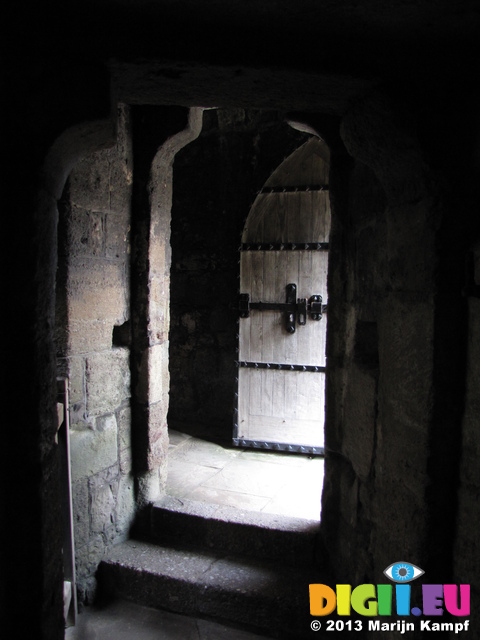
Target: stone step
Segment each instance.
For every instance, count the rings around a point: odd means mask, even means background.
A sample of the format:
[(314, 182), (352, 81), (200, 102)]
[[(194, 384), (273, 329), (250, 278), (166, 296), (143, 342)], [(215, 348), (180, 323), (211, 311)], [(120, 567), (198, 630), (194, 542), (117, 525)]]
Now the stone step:
[(276, 562), (218, 554), (211, 551), (205, 552), (166, 547), (146, 542), (130, 540), (112, 548), (101, 564), (99, 570), (99, 583), (103, 593), (151, 607), (242, 626), (272, 637), (293, 639), (311, 637), (309, 605), (309, 583), (326, 581), (314, 567), (294, 567)]
[(320, 522), (272, 514), (247, 511), (232, 507), (192, 501), (165, 496), (162, 500), (153, 505), (151, 513), (151, 540), (163, 544), (208, 549), (235, 555), (274, 560), (287, 564), (298, 566), (299, 564), (310, 565), (315, 561), (316, 542)]

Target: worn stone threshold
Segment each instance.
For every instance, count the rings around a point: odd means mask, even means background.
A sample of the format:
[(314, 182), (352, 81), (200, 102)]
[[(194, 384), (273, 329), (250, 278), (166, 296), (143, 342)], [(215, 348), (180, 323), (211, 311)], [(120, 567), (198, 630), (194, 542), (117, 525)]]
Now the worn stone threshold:
[(219, 520), (249, 525), (260, 526), (264, 528), (295, 532), (300, 532), (319, 528), (319, 521), (317, 520), (249, 510), (231, 506), (195, 501), (166, 495), (160, 500), (154, 503), (154, 507), (167, 509), (172, 512), (198, 516), (206, 519)]
[(272, 559), (289, 564), (311, 564), (315, 562), (319, 522), (315, 520), (308, 520), (281, 515), (244, 510), (229, 506), (212, 504), (166, 496), (152, 506), (150, 540), (158, 543), (173, 544), (214, 550), (220, 552), (263, 559)]

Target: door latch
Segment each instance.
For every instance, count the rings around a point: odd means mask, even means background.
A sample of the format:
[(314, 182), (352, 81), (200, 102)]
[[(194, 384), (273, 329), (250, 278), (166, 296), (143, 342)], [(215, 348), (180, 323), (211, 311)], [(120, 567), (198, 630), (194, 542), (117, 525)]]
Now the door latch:
[(250, 296), (248, 293), (240, 294), (239, 305), (239, 314), (241, 318), (248, 318), (250, 315), (250, 310), (268, 311), (272, 310), (277, 311), (283, 311), (285, 315), (285, 328), (288, 333), (293, 334), (296, 329), (296, 321), (301, 326), (305, 325), (308, 316), (313, 320), (319, 321), (326, 310), (327, 306), (322, 304), (322, 296), (318, 294), (312, 295), (308, 300), (305, 298), (297, 299), (297, 287), (295, 283), (291, 283), (286, 286), (286, 303), (250, 302)]

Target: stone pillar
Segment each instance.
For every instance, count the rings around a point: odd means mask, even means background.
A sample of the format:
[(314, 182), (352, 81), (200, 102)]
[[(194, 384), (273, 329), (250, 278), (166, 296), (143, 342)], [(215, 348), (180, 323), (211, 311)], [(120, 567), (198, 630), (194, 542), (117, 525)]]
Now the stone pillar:
[(170, 259), (170, 228), (172, 185), (172, 164), (176, 152), (197, 136), (201, 129), (202, 110), (177, 107), (133, 107), (132, 112), (132, 127), (134, 163), (132, 217), (132, 403), (132, 436), (133, 464), (137, 488), (137, 502), (140, 509), (161, 496), (166, 481), (168, 441), (167, 421), (169, 384), (168, 360)]

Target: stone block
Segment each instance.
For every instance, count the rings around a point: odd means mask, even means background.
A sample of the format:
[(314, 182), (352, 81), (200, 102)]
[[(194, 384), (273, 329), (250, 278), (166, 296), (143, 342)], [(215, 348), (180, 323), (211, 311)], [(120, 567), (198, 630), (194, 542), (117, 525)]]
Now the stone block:
[(128, 215), (121, 215), (110, 213), (105, 217), (105, 254), (108, 259), (118, 259), (126, 261), (130, 251), (129, 240), (129, 234), (130, 228)]
[(118, 213), (124, 213), (129, 211), (131, 199), (131, 190), (133, 179), (133, 164), (128, 107), (124, 106), (119, 106), (118, 110), (117, 131), (117, 142), (115, 147), (109, 150), (110, 170), (110, 211)]
[(68, 284), (68, 309), (69, 317), (76, 320), (94, 321), (107, 320), (114, 324), (122, 323), (128, 315), (125, 266), (123, 261), (116, 262), (109, 260), (94, 260), (87, 258), (74, 258), (70, 264), (70, 270)]
[(87, 427), (93, 429), (95, 428), (95, 419), (87, 416), (86, 410), (86, 406), (84, 402), (78, 402), (70, 407), (70, 428), (73, 430), (82, 430)]
[(111, 483), (107, 482), (102, 478), (95, 478), (90, 481), (90, 515), (91, 531), (94, 533), (102, 533), (106, 536), (106, 530), (111, 526), (114, 521), (115, 501), (116, 503), (117, 482)]
[(96, 601), (97, 591), (98, 587), (96, 578), (92, 576), (88, 578), (83, 577), (77, 578), (77, 602), (79, 606), (79, 612), (81, 613), (84, 606), (93, 605)]
[(162, 403), (158, 403), (149, 407), (148, 412), (148, 432), (149, 436), (148, 440), (147, 463), (148, 469), (154, 469), (158, 467), (167, 460), (168, 450), (169, 445), (168, 430), (166, 421), (167, 409)]
[(90, 353), (96, 351), (103, 351), (112, 347), (113, 321), (103, 320), (105, 319), (91, 320), (80, 320), (72, 319), (69, 324), (68, 337), (69, 352), (73, 354), (81, 354)]
[(77, 580), (81, 581), (89, 578), (94, 574), (105, 553), (105, 546), (103, 538), (100, 534), (96, 534), (92, 538), (89, 543), (81, 547), (76, 547), (76, 562)]
[(75, 546), (82, 547), (89, 541), (89, 520), (88, 497), (88, 483), (87, 479), (83, 479), (76, 482), (72, 483), (72, 496), (73, 512), (74, 532)]
[(122, 538), (126, 538), (133, 521), (135, 513), (135, 503), (134, 480), (131, 475), (125, 475), (120, 478), (118, 488), (118, 496), (116, 506), (116, 530), (118, 535)]
[(132, 452), (131, 447), (123, 449), (119, 451), (119, 465), (121, 474), (124, 475), (130, 473), (132, 470)]
[(136, 390), (136, 398), (138, 402), (145, 404), (151, 404), (163, 401), (165, 404), (168, 400), (169, 380), (169, 345), (168, 342), (155, 345), (145, 350), (142, 354), (139, 372), (139, 381)]
[(147, 471), (157, 469), (162, 462), (167, 459), (168, 447), (168, 430), (166, 420), (166, 409), (161, 402), (155, 405), (143, 406), (139, 407), (134, 413), (134, 423), (132, 436), (133, 440), (133, 450), (132, 448), (134, 467), (138, 470)]
[(170, 286), (169, 278), (162, 274), (151, 281), (149, 289), (150, 290), (149, 309), (149, 326), (150, 340), (151, 344), (161, 343), (168, 340), (169, 324), (169, 284)]
[(68, 368), (69, 390), (69, 400), (71, 405), (84, 401), (85, 395), (85, 359), (82, 357), (72, 357), (74, 356), (68, 358)]
[(130, 379), (129, 350), (125, 348), (116, 348), (106, 352), (94, 354), (86, 358), (86, 376), (87, 410), (89, 415), (97, 415), (112, 412), (119, 408), (126, 399), (130, 397)]
[(130, 406), (120, 410), (117, 415), (117, 419), (119, 439), (119, 449), (122, 450), (126, 448), (131, 448), (131, 410)]
[(169, 217), (160, 214), (152, 224), (153, 228), (153, 237), (151, 240), (149, 252), (152, 274), (161, 281), (166, 275), (168, 278), (168, 273), (170, 266), (170, 247), (169, 245), (170, 231), (169, 227), (170, 221)]
[(141, 474), (136, 477), (137, 485), (137, 503), (139, 508), (142, 509), (149, 504), (159, 500), (162, 492), (161, 489), (159, 473), (158, 469), (154, 469)]
[(105, 215), (94, 211), (92, 211), (73, 205), (70, 214), (68, 230), (69, 253), (70, 257), (89, 256), (103, 257), (105, 254)]
[(150, 391), (148, 401), (151, 404), (162, 402), (165, 406), (168, 397), (169, 381), (169, 367), (168, 369), (169, 355), (168, 342), (163, 344), (155, 345), (149, 349), (149, 387)]
[(131, 426), (131, 410), (129, 406), (119, 412), (117, 416), (119, 432), (119, 462), (120, 472), (122, 475), (130, 473), (132, 469), (132, 446), (131, 439), (132, 441)]
[(69, 177), (70, 187), (70, 194), (71, 200), (74, 205), (99, 212), (108, 212), (110, 209), (110, 171), (111, 153), (107, 150), (102, 150), (97, 152), (90, 154), (80, 160), (75, 166)]
[(97, 428), (95, 429), (86, 428), (81, 430), (75, 430), (70, 433), (71, 466), (72, 480), (73, 483), (83, 478), (89, 477), (117, 463), (118, 450), (117, 445), (117, 423), (114, 415), (110, 415), (96, 420)]

